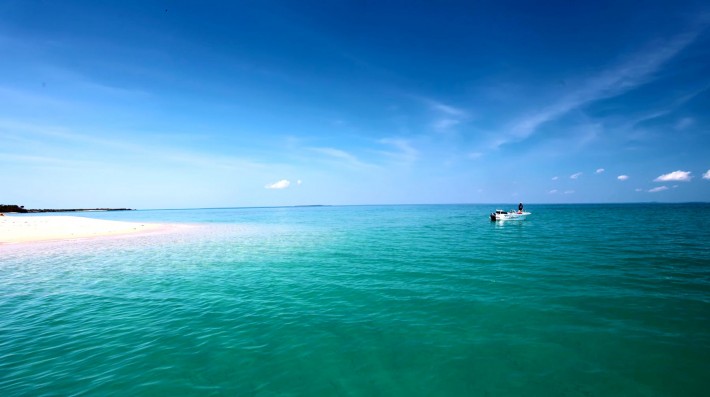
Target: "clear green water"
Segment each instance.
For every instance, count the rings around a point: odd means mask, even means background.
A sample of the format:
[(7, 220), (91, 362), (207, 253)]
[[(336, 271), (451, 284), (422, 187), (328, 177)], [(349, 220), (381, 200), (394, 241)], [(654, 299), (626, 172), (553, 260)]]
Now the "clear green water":
[(0, 395), (191, 395), (524, 396), (705, 396), (710, 384), (710, 204), (686, 205), (642, 205), (526, 206), (534, 214), (523, 223), (491, 223), (487, 216), (496, 206), (398, 206), (149, 211), (89, 214), (97, 218), (192, 223), (194, 227), (170, 234), (0, 247)]

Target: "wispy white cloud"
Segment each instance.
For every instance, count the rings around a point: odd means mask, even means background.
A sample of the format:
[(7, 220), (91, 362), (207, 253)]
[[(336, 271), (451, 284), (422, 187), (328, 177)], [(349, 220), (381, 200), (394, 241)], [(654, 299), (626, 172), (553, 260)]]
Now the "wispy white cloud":
[(598, 174), (602, 173), (606, 170), (604, 168), (600, 168), (596, 170), (595, 173)]
[(468, 112), (462, 109), (430, 99), (425, 98), (424, 101), (429, 107), (429, 108), (435, 115), (434, 119), (431, 123), (432, 128), (439, 133), (447, 133), (452, 131), (456, 126), (460, 124), (469, 117)]
[[(123, 139), (119, 140), (98, 135), (94, 136), (75, 132), (74, 130), (56, 126), (43, 124), (36, 124), (0, 118), (0, 133), (11, 131), (17, 133), (21, 133), (26, 141), (46, 142), (51, 140), (54, 152), (61, 153), (63, 157), (69, 152), (78, 154), (73, 160), (87, 159), (91, 157), (100, 162), (102, 158), (96, 157), (96, 153), (105, 153), (107, 149), (113, 154), (120, 155), (130, 154), (144, 159), (149, 157), (153, 162), (162, 163), (175, 163), (212, 169), (216, 168), (231, 169), (252, 169), (263, 168), (264, 164), (247, 159), (228, 155), (209, 154), (194, 150), (170, 146), (161, 140), (161, 144), (149, 144), (152, 137), (148, 136), (139, 142)], [(76, 148), (82, 148), (78, 152)], [(117, 133), (113, 135), (121, 135)]]
[(409, 140), (397, 138), (387, 138), (378, 140), (378, 143), (393, 147), (396, 151), (381, 151), (379, 152), (397, 161), (404, 163), (411, 163), (417, 161), (420, 152), (412, 146)]
[(152, 96), (148, 91), (133, 89), (128, 89), (87, 80), (83, 82), (83, 88), (96, 94), (108, 97), (120, 97), (128, 99), (133, 99), (146, 100)]
[(640, 188), (636, 188), (635, 191), (637, 192), (641, 192), (644, 190)]
[(621, 181), (625, 181), (629, 179), (629, 176), (627, 175), (621, 175), (617, 176), (617, 179)]
[(566, 194), (572, 194), (576, 192), (573, 190), (567, 190), (563, 193)]
[(555, 194), (559, 191), (557, 189), (553, 189), (548, 192), (550, 194)]
[(360, 160), (354, 155), (350, 153), (343, 150), (334, 148), (326, 147), (313, 147), (308, 150), (324, 155), (329, 158), (337, 161), (340, 163), (353, 168), (366, 168), (373, 166)]
[(248, 169), (264, 169), (266, 165), (257, 161), (232, 156), (215, 154), (215, 153), (210, 154), (192, 151), (176, 149), (166, 149), (156, 154), (158, 159), (189, 165), (193, 165), (207, 169), (213, 168), (238, 170), (239, 169), (243, 170)]
[[(662, 108), (654, 109), (649, 112), (628, 120), (629, 121), (620, 127), (620, 128), (628, 133), (630, 130), (634, 129), (639, 125), (648, 121), (669, 115), (679, 109), (693, 99), (702, 94), (710, 88), (710, 85), (706, 84), (680, 96)], [(689, 117), (685, 117), (677, 121), (674, 127), (677, 130), (681, 130), (695, 124), (695, 120)]]
[(106, 163), (100, 159), (87, 160), (53, 155), (49, 156), (33, 154), (27, 154), (23, 153), (19, 154), (15, 153), (0, 152), (0, 164), (5, 163), (8, 165), (22, 165), (23, 168), (32, 167), (63, 168), (84, 169), (88, 168), (95, 169), (101, 168)]
[(439, 102), (432, 100), (426, 100), (429, 104), (432, 109), (447, 115), (452, 116), (460, 117), (464, 117), (468, 114), (464, 110)]
[(686, 32), (675, 36), (669, 39), (653, 43), (615, 66), (610, 68), (581, 84), (579, 88), (535, 113), (531, 114), (516, 121), (510, 129), (511, 133), (506, 138), (497, 140), (497, 146), (510, 142), (521, 141), (534, 134), (541, 125), (556, 119), (573, 110), (599, 100), (615, 97), (645, 84), (652, 80), (655, 74), (666, 63), (691, 44), (705, 27), (707, 21), (702, 21), (703, 23)]
[[(30, 69), (32, 75), (42, 76), (42, 79), (37, 81), (37, 87), (33, 89), (25, 87), (21, 89), (5, 87), (0, 87), (0, 100), (10, 98), (13, 104), (25, 106), (41, 106), (60, 111), (95, 111), (103, 106), (106, 101), (121, 101), (144, 102), (152, 99), (152, 94), (146, 90), (125, 88), (99, 81), (87, 75), (72, 70), (42, 62), (38, 64), (28, 64), (24, 66)], [(71, 87), (71, 95), (66, 95), (61, 89), (54, 89), (55, 84), (61, 87)]]
[(483, 152), (471, 152), (466, 156), (470, 159), (477, 159), (481, 158), (484, 154)]
[(576, 172), (578, 173), (575, 173), (571, 175), (570, 176), (571, 179), (577, 179), (584, 173), (580, 172)]
[(351, 162), (358, 162), (357, 157), (345, 151), (338, 149), (326, 147), (314, 147), (309, 149), (311, 150), (334, 158), (341, 159)]
[(692, 179), (691, 172), (687, 171), (681, 171), (679, 170), (665, 174), (664, 174), (653, 180), (656, 182), (679, 181), (689, 182)]
[(683, 130), (691, 126), (695, 123), (694, 119), (689, 117), (684, 117), (677, 121), (674, 127), (677, 130)]
[(283, 179), (273, 183), (265, 185), (266, 190), (267, 189), (284, 189), (289, 187), (291, 183), (289, 180)]
[(559, 179), (559, 177), (557, 176), (555, 176), (550, 179), (554, 181)]
[(22, 121), (4, 119), (0, 119), (0, 131), (8, 131), (19, 132), (26, 136), (31, 136), (44, 139), (48, 138), (55, 139), (59, 141), (70, 142), (74, 144), (88, 145), (107, 146), (116, 149), (121, 149), (129, 151), (145, 151), (144, 146), (136, 143), (109, 139), (98, 136), (94, 136), (77, 133), (64, 127), (44, 124), (30, 123)]
[(12, 89), (5, 87), (0, 87), (0, 100), (17, 105), (51, 108), (64, 111), (80, 109), (81, 107), (75, 100), (71, 100), (64, 98), (58, 98), (42, 92)]
[(443, 133), (448, 131), (457, 125), (461, 123), (461, 120), (452, 118), (444, 117), (445, 118), (440, 118), (434, 121), (432, 125), (435, 131)]
[(651, 189), (647, 191), (653, 193), (664, 191), (669, 189), (668, 188), (667, 186), (666, 186), (659, 186)]
[(0, 153), (0, 161), (8, 161), (28, 163), (37, 164), (63, 164), (66, 160), (54, 157), (41, 156), (33, 155), (15, 154), (11, 153)]
[(704, 179), (710, 180), (710, 169), (704, 173), (702, 177)]

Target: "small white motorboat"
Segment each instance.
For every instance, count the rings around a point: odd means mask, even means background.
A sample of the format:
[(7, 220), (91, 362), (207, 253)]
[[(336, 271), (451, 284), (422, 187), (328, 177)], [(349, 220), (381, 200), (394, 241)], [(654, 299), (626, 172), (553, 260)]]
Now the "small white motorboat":
[(526, 217), (532, 213), (528, 212), (525, 212), (521, 210), (517, 211), (510, 211), (496, 210), (495, 212), (490, 214), (491, 221), (521, 220), (519, 221), (525, 220)]

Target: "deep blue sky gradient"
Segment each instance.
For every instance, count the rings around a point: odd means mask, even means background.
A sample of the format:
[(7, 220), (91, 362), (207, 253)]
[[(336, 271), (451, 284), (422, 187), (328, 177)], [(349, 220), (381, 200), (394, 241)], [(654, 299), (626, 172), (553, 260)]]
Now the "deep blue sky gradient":
[(0, 190), (0, 201), (38, 207), (126, 206), (142, 208), (168, 208), (316, 204), (574, 202), (710, 201), (710, 167), (710, 6), (700, 1), (635, 2), (629, 1), (560, 2), (250, 1), (229, 2), (147, 1), (9, 1), (0, 2), (0, 164), (6, 177)]

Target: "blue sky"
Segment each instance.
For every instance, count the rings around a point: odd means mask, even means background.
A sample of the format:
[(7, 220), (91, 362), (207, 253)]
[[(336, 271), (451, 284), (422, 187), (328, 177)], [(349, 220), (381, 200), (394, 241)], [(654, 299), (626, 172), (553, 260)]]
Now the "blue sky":
[(168, 208), (320, 204), (644, 202), (710, 201), (710, 6), (701, 1), (643, 2), (453, 1), (240, 1), (236, 2), (138, 1), (45, 1), (7, 0), (0, 3), (0, 160), (3, 173), (0, 202), (31, 207), (105, 207)]

